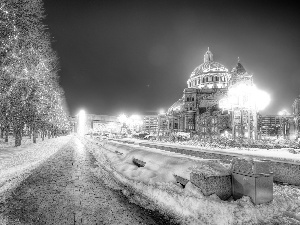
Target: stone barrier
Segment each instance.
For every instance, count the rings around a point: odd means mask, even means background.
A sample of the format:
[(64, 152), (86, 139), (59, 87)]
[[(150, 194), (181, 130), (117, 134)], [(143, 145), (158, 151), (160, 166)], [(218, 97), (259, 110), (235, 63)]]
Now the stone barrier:
[(178, 184), (179, 182), (184, 188), (186, 185), (189, 181), (189, 180), (178, 175), (174, 174), (173, 174)]
[(199, 172), (191, 172), (190, 177), (190, 179), (191, 183), (198, 187), (206, 197), (210, 195), (215, 194), (221, 199), (226, 200), (232, 196), (232, 190), (231, 175), (219, 175), (219, 176), (201, 173)]
[[(292, 162), (288, 162), (273, 160), (266, 160), (269, 161), (269, 170), (273, 172), (274, 177), (274, 181), (282, 183), (286, 183), (298, 186), (300, 186), (300, 163)], [(189, 155), (205, 159), (220, 159), (224, 163), (228, 163), (232, 161), (236, 157), (241, 157), (241, 155), (235, 154), (233, 153), (209, 152), (209, 150), (198, 149), (192, 150), (179, 146), (177, 147), (169, 146), (163, 150)], [(265, 158), (257, 156), (246, 156), (251, 157), (265, 160)]]

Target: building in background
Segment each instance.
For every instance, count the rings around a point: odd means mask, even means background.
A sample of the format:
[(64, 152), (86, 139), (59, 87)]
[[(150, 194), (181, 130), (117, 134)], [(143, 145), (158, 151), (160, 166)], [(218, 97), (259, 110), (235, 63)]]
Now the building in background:
[[(100, 134), (110, 133), (115, 134), (120, 133), (121, 125), (121, 124), (116, 116), (101, 115), (89, 114), (85, 114), (84, 129), (84, 133), (87, 134), (93, 133)], [(79, 117), (78, 116), (72, 117), (70, 118), (73, 132), (78, 132)]]
[(276, 138), (295, 139), (295, 134), (296, 128), (295, 130), (294, 116), (287, 113), (283, 113), (285, 114), (277, 115), (269, 115), (259, 116), (258, 122), (259, 126), (259, 134), (261, 138), (268, 138), (272, 137)]
[(143, 120), (142, 127), (142, 131), (145, 132), (149, 133), (150, 134), (157, 134), (158, 128), (158, 115), (142, 115), (142, 122)]
[[(234, 85), (239, 82), (253, 82), (252, 75), (248, 74), (238, 58), (238, 64), (229, 72), (227, 68), (218, 62), (214, 61), (212, 52), (208, 49), (204, 56), (204, 61), (202, 64), (195, 68), (187, 82), (188, 87), (184, 89), (182, 97), (169, 108), (166, 114), (167, 118), (167, 133), (178, 132), (186, 132), (199, 135), (204, 138), (207, 137), (218, 137), (221, 135), (226, 135), (231, 133), (232, 127), (232, 119), (238, 120), (239, 115), (235, 114), (236, 118), (232, 118), (232, 115), (226, 111), (222, 111), (219, 107), (219, 102), (227, 93), (228, 87)], [(236, 130), (242, 130), (244, 124), (236, 123)], [(242, 115), (243, 118), (246, 114)]]
[(300, 136), (300, 94), (294, 101), (292, 106), (292, 110), (294, 119), (295, 127), (295, 138), (299, 138)]

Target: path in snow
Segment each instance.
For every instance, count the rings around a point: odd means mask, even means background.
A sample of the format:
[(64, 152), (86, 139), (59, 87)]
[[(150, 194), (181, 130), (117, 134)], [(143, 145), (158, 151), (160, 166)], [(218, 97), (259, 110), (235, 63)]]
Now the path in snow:
[(127, 198), (122, 195), (120, 191), (113, 190), (104, 185), (103, 182), (93, 175), (92, 168), (96, 167), (94, 157), (78, 139), (75, 137), (53, 156), (39, 167), (13, 191), (12, 195), (6, 199), (4, 203), (0, 203), (0, 224), (94, 224), (107, 224), (111, 225), (128, 224), (170, 224), (157, 215), (134, 204), (128, 202)]

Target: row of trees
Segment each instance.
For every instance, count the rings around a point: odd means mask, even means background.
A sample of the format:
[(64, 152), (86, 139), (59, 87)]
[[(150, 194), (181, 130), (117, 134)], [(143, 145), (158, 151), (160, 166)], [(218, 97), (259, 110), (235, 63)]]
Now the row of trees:
[(69, 125), (68, 114), (65, 107), (63, 90), (59, 87), (58, 80), (58, 59), (51, 47), (50, 36), (42, 22), (44, 18), (43, 0), (2, 0), (0, 4), (0, 99), (0, 117), (1, 137), (8, 141), (8, 134), (10, 129), (13, 129), (15, 140), (15, 146), (21, 145), (22, 133), (25, 126), (28, 127), (33, 136), (33, 142), (36, 142), (37, 131), (41, 133), (43, 139), (46, 133), (50, 136), (56, 135), (59, 132), (69, 130)]

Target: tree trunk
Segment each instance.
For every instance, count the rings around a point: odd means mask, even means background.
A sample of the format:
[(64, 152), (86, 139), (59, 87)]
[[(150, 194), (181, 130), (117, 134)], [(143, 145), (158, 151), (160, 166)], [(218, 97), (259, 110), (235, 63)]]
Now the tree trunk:
[(0, 130), (1, 128), (1, 133), (0, 136), (1, 134), (0, 138), (3, 139), (4, 137), (4, 127), (1, 126)]
[(15, 132), (15, 147), (17, 147), (21, 145), (22, 136), (21, 133), (21, 129), (20, 128), (16, 128), (14, 134)]
[(29, 131), (29, 139), (31, 139), (32, 131), (32, 126), (30, 126)]
[(42, 141), (44, 141), (45, 131), (44, 130), (40, 131), (43, 133), (41, 133), (42, 139)]
[(5, 142), (8, 142), (9, 126), (6, 126), (5, 129)]
[(36, 143), (36, 135), (37, 137), (36, 130), (35, 125), (34, 125), (32, 130), (33, 132), (32, 136), (33, 134), (33, 143)]
[(50, 139), (51, 135), (51, 133), (48, 129), (47, 134), (48, 132), (48, 139)]

